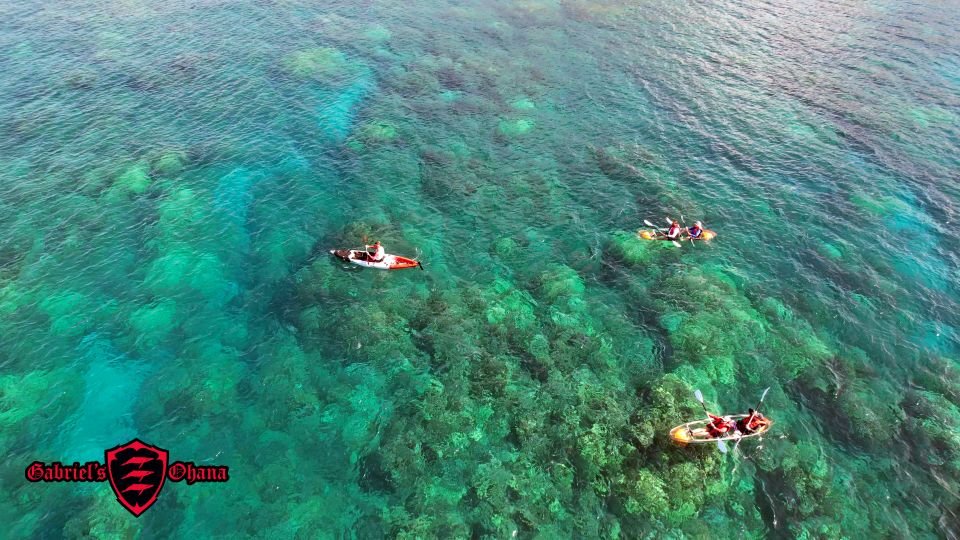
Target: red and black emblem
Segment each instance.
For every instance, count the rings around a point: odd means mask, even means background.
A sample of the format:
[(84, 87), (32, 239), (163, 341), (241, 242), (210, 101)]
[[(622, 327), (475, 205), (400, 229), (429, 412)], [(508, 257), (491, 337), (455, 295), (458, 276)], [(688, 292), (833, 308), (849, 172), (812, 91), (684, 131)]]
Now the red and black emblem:
[(106, 465), (110, 483), (120, 503), (135, 516), (139, 516), (156, 501), (165, 480), (168, 462), (168, 452), (135, 439), (128, 443), (106, 451)]

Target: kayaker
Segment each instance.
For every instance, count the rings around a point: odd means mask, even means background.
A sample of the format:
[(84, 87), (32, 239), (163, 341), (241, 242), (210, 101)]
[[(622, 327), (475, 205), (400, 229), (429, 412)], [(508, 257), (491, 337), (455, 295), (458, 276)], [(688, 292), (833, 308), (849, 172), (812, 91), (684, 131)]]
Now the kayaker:
[[(385, 255), (385, 250), (381, 245), (380, 241), (376, 241), (374, 245), (366, 245), (368, 261), (373, 262), (380, 262), (384, 259)], [(373, 252), (370, 251), (370, 248), (373, 248)]]
[[(760, 413), (751, 408), (748, 411), (748, 416), (740, 419), (736, 422), (736, 426), (739, 431), (745, 434), (755, 433), (763, 428), (769, 421)], [(749, 426), (747, 423), (749, 419)]]
[(715, 416), (709, 413), (708, 414), (712, 421), (707, 424), (706, 428), (711, 437), (717, 438), (722, 437), (731, 431), (735, 427), (735, 423), (731, 420), (724, 417)]
[(687, 234), (691, 240), (699, 239), (703, 233), (703, 229), (701, 221), (696, 221), (691, 227), (687, 228)]
[(671, 225), (666, 234), (667, 238), (674, 240), (678, 238), (682, 231), (682, 229), (680, 225), (677, 221), (673, 221)]

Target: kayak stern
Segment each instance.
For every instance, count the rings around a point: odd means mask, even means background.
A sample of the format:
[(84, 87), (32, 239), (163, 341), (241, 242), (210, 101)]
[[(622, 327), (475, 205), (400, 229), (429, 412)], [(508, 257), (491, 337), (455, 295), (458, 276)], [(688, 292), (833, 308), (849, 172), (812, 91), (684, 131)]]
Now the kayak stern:
[(691, 442), (693, 438), (690, 429), (685, 425), (675, 427), (671, 430), (670, 435), (671, 439), (677, 443), (685, 446)]
[(339, 259), (340, 259), (346, 262), (351, 262), (351, 250), (337, 250), (333, 249), (328, 251), (332, 254)]

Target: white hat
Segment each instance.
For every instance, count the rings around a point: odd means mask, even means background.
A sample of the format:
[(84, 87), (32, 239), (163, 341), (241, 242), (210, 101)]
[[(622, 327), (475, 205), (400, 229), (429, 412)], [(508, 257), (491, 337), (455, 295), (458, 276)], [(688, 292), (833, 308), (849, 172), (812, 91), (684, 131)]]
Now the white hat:
[(695, 224), (698, 227), (702, 227), (702, 223), (700, 221), (696, 221)]

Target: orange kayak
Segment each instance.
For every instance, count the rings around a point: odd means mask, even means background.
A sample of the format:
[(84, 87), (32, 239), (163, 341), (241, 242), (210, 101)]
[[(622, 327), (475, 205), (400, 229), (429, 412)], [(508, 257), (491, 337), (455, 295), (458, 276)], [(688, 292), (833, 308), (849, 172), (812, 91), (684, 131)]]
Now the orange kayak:
[[(670, 239), (663, 234), (656, 231), (643, 229), (643, 230), (638, 231), (638, 237), (647, 240), (665, 240), (669, 241)], [(702, 240), (707, 241), (716, 237), (717, 233), (711, 230), (704, 229), (702, 233), (701, 237), (694, 239), (697, 240)]]

